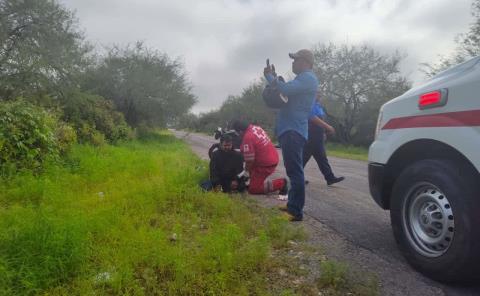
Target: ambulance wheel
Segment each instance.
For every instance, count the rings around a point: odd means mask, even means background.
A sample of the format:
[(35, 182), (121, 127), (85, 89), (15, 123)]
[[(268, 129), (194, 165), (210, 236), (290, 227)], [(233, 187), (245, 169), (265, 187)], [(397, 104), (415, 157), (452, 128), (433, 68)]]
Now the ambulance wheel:
[(480, 278), (480, 217), (480, 198), (477, 173), (472, 171), (465, 166), (460, 166), (449, 160), (428, 159), (419, 161), (404, 169), (394, 184), (392, 195), (390, 215), (394, 235), (399, 247), (409, 263), (415, 268), (424, 274), (436, 280), (448, 282), (466, 282), (475, 280)]

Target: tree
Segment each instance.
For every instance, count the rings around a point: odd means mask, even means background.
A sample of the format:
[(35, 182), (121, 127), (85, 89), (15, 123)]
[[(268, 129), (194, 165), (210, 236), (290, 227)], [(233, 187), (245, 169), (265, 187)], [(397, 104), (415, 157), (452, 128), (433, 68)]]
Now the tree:
[(118, 110), (123, 113), (127, 122), (134, 127), (144, 123), (150, 126), (164, 126), (168, 123), (177, 121), (180, 116), (187, 113), (196, 101), (195, 97), (191, 92), (191, 87), (183, 71), (183, 66), (177, 61), (172, 61), (167, 55), (145, 48), (142, 43), (137, 43), (134, 47), (129, 46), (123, 49), (115, 47), (110, 50), (106, 57), (101, 60), (98, 65), (88, 72), (83, 87), (87, 91), (98, 94), (114, 102)]
[(61, 119), (67, 122), (75, 128), (78, 139), (81, 143), (86, 143), (101, 144), (105, 140), (111, 143), (114, 143), (120, 140), (126, 140), (129, 136), (130, 130), (124, 119), (123, 114), (115, 110), (112, 101), (105, 99), (101, 96), (83, 93), (77, 90), (74, 90), (67, 93), (62, 101), (62, 112)]
[[(410, 83), (399, 73), (399, 64), (404, 57), (398, 53), (387, 55), (382, 55), (369, 46), (351, 46), (345, 45), (337, 46), (333, 44), (326, 45), (320, 44), (314, 48), (315, 61), (314, 70), (320, 82), (319, 90), (323, 98), (323, 103), (326, 108), (329, 121), (335, 126), (337, 133), (336, 138), (343, 143), (370, 144), (366, 143), (373, 138), (376, 116), (381, 105), (385, 102), (403, 93), (410, 88)], [(368, 141), (358, 141), (360, 137)]]
[(1, 0), (0, 5), (0, 98), (7, 99), (41, 93), (61, 93), (62, 89), (70, 86), (74, 81), (76, 76), (83, 68), (87, 61), (87, 54), (90, 49), (84, 42), (83, 34), (77, 28), (77, 21), (72, 13), (53, 0)]
[(178, 118), (178, 119), (174, 124), (175, 128), (180, 129), (182, 129), (195, 130), (197, 127), (199, 116), (193, 113), (186, 113)]
[(241, 119), (261, 126), (272, 135), (275, 123), (275, 111), (267, 107), (266, 106), (262, 99), (262, 93), (265, 86), (265, 81), (261, 80), (252, 83), (244, 89), (240, 95), (236, 96), (230, 95), (218, 110), (213, 111), (200, 115), (198, 119), (197, 130), (207, 132), (211, 132), (218, 127), (227, 127), (234, 119)]
[(457, 35), (455, 39), (457, 46), (456, 50), (449, 56), (441, 56), (439, 62), (435, 64), (423, 63), (421, 69), (429, 78), (444, 70), (452, 66), (463, 62), (470, 58), (480, 55), (480, 0), (474, 0), (472, 4), (472, 9), (471, 13), (474, 18), (474, 22), (470, 24), (469, 31), (466, 33)]
[(275, 111), (267, 107), (263, 101), (262, 97), (262, 93), (265, 86), (265, 80), (261, 80), (252, 83), (243, 90), (240, 96), (230, 96), (222, 105), (219, 111), (224, 122), (230, 122), (235, 119), (242, 119), (261, 126), (266, 130), (272, 131), (275, 123)]

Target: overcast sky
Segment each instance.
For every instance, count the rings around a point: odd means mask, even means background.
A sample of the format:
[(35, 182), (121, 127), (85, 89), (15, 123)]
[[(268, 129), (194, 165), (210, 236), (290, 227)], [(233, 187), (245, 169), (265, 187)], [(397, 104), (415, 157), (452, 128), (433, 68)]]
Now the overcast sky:
[(142, 41), (150, 48), (156, 49), (182, 61), (193, 87), (193, 91), (199, 101), (192, 109), (196, 113), (218, 108), (228, 95), (239, 95), (243, 89), (262, 75), (264, 64), (267, 57), (276, 65), (277, 72), (286, 75), (291, 74), (291, 62), (286, 53), (303, 48), (310, 48), (318, 43), (347, 43), (351, 45), (364, 44), (372, 45), (382, 52), (389, 53), (396, 49), (408, 55), (402, 66), (402, 71), (415, 84), (425, 79), (419, 71), (419, 63), (436, 61), (439, 54), (447, 54), (455, 48), (454, 37), (459, 33), (466, 32), (473, 19), (470, 14), (471, 0), (229, 0), (173, 0), (60, 0), (68, 8), (75, 11), (88, 40), (100, 48), (114, 44), (121, 45)]

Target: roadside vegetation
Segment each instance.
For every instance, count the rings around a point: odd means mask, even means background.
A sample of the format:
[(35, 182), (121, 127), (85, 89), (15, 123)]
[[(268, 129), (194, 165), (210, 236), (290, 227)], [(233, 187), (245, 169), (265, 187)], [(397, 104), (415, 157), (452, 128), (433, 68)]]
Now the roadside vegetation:
[[(0, 295), (29, 295), (38, 294), (61, 295), (83, 294), (142, 295), (285, 295), (304, 294), (307, 282), (299, 280), (305, 275), (292, 255), (292, 244), (299, 251), (298, 243), (305, 239), (301, 226), (288, 223), (273, 209), (265, 209), (246, 197), (202, 192), (197, 183), (208, 175), (206, 163), (194, 156), (184, 143), (165, 133), (146, 134), (142, 140), (134, 140), (111, 146), (74, 145), (61, 162), (47, 162), (41, 175), (26, 170), (0, 182)], [(332, 283), (327, 266), (323, 281), (316, 278), (315, 289), (343, 289), (350, 284), (342, 278), (342, 287)], [(322, 258), (318, 252), (313, 258), (319, 265)], [(289, 276), (280, 283), (282, 274)]]
[(365, 147), (349, 145), (344, 145), (337, 143), (331, 142), (327, 142), (326, 148), (328, 156), (332, 156), (342, 158), (355, 160), (368, 161), (368, 149)]
[(279, 217), (248, 202), (230, 198), (226, 195), (200, 192), (197, 182), (206, 176), (206, 165), (193, 155), (183, 143), (166, 134), (154, 134), (147, 140), (100, 147), (76, 145), (65, 159), (63, 165), (47, 164), (44, 173), (38, 176), (25, 172), (1, 182), (0, 241), (0, 290), (3, 295), (26, 295), (39, 293), (72, 295), (80, 291), (84, 294), (164, 294), (177, 295), (210, 294), (220, 295), (263, 294), (268, 292), (266, 282), (270, 249), (286, 245), (286, 241), (299, 238), (302, 234)]
[[(263, 208), (248, 198), (201, 192), (197, 183), (207, 177), (207, 165), (192, 154), (185, 144), (167, 134), (152, 131), (174, 123), (193, 106), (196, 101), (181, 63), (140, 43), (121, 48), (113, 46), (103, 55), (95, 53), (94, 48), (86, 42), (73, 13), (54, 0), (23, 1), (6, 0), (0, 3), (0, 78), (0, 295), (76, 295), (80, 294), (125, 295), (258, 295), (304, 294), (298, 283), (297, 265), (288, 259), (290, 244), (305, 238), (301, 226), (295, 226), (282, 219), (276, 210)], [(278, 269), (291, 276), (286, 279), (276, 277)]]
[[(264, 81), (259, 80), (246, 87), (240, 95), (228, 97), (219, 109), (198, 116), (189, 112), (197, 100), (182, 63), (139, 42), (124, 46), (106, 45), (107, 50), (102, 54), (86, 41), (75, 15), (56, 0), (4, 0), (0, 5), (0, 295), (279, 295), (376, 295), (378, 284), (364, 275), (357, 275), (344, 264), (330, 261), (318, 250), (307, 244), (301, 226), (289, 223), (280, 218), (276, 210), (263, 208), (247, 197), (200, 192), (198, 182), (207, 177), (207, 165), (193, 155), (186, 145), (168, 134), (152, 131), (174, 126), (210, 133), (219, 126), (227, 127), (231, 119), (241, 117), (262, 126), (272, 135), (275, 113), (263, 104), (261, 97)], [(382, 103), (408, 89), (411, 83), (398, 72), (403, 54), (381, 54), (370, 46), (319, 44), (313, 48), (318, 60), (314, 70), (320, 79), (328, 121), (336, 128), (337, 134), (328, 146), (329, 155), (362, 160), (366, 160), (366, 146), (372, 141), (377, 112)], [(480, 1), (474, 0), (472, 13), (477, 20), (460, 40), (458, 54), (445, 62), (430, 67), (432, 75), (447, 65), (479, 53), (479, 37)]]

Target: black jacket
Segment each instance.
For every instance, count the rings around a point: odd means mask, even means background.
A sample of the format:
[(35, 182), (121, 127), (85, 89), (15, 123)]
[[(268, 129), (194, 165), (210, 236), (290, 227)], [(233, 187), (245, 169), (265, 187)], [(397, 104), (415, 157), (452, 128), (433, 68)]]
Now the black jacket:
[(214, 186), (220, 185), (224, 185), (226, 182), (231, 183), (231, 181), (236, 180), (238, 175), (243, 171), (243, 158), (242, 154), (234, 150), (230, 151), (224, 151), (220, 149), (213, 151), (210, 162), (210, 179)]

